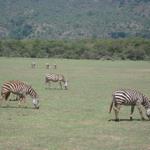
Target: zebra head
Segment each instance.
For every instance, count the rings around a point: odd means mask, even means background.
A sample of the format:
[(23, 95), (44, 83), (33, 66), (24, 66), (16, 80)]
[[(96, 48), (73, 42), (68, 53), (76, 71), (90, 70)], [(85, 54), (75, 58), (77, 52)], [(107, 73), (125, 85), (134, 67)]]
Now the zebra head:
[(64, 86), (67, 91), (68, 88), (68, 80), (65, 80), (64, 82)]
[(150, 121), (150, 99), (146, 97), (145, 100), (146, 98), (146, 108), (145, 106), (146, 111), (146, 115), (149, 119)]
[(149, 119), (150, 119), (150, 109), (149, 107), (146, 111), (146, 114)]
[(39, 109), (39, 97), (37, 93), (35, 91), (31, 86), (29, 86), (28, 93), (32, 98), (32, 102), (35, 108), (38, 109)]
[(39, 109), (39, 99), (37, 98), (33, 98), (32, 102), (35, 108), (38, 109)]

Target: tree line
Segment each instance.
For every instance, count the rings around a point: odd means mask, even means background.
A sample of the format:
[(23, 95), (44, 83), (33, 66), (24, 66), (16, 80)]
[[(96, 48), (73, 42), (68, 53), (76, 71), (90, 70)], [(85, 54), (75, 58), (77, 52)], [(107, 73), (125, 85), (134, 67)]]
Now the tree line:
[(125, 59), (136, 60), (149, 60), (150, 58), (150, 41), (149, 39), (139, 38), (130, 38), (126, 39), (94, 39), (62, 40), (41, 40), (37, 39), (27, 40), (0, 40), (0, 56), (9, 57), (22, 57), (43, 58), (60, 58), (79, 59), (108, 59), (112, 60), (116, 59), (127, 60)]

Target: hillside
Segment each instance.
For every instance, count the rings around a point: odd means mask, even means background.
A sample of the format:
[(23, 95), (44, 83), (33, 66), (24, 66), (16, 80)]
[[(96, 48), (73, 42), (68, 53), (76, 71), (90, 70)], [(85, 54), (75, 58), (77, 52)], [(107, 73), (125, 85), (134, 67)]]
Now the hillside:
[(62, 39), (67, 38), (71, 39), (80, 38), (107, 38), (111, 37), (114, 38), (123, 37), (138, 36), (148, 38), (150, 38), (150, 0), (25, 0), (0, 0), (0, 38), (14, 38), (18, 39), (31, 38), (56, 39)]

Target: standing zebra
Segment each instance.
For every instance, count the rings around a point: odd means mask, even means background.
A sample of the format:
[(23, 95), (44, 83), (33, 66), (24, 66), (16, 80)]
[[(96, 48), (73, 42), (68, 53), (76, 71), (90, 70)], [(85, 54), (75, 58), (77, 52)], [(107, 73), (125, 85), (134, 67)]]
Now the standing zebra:
[(48, 63), (46, 63), (46, 69), (50, 69), (50, 64)]
[(58, 68), (57, 67), (56, 63), (55, 65), (54, 63), (54, 69)]
[(35, 69), (36, 65), (36, 63), (34, 62), (32, 62), (31, 67), (33, 69)]
[(130, 89), (122, 89), (115, 91), (112, 96), (114, 97), (113, 98), (110, 106), (109, 112), (110, 114), (113, 107), (115, 114), (115, 120), (118, 121), (119, 121), (119, 120), (118, 116), (121, 105), (131, 106), (130, 120), (132, 120), (132, 115), (134, 111), (134, 107), (137, 106), (138, 109), (141, 116), (142, 121), (143, 120), (145, 119), (142, 112), (142, 105), (145, 108), (147, 117), (150, 119), (150, 102), (148, 98), (140, 92), (136, 90)]
[(10, 95), (12, 93), (18, 96), (19, 98), (19, 104), (20, 106), (20, 102), (23, 101), (25, 102), (25, 99), (26, 95), (30, 95), (32, 97), (33, 101), (32, 101), (34, 106), (38, 109), (39, 108), (39, 104), (38, 95), (33, 88), (29, 85), (21, 81), (15, 80), (11, 81), (8, 81), (3, 84), (1, 90), (1, 94), (2, 98), (0, 99), (2, 102), (3, 98), (6, 102), (8, 99), (8, 98)]
[(67, 89), (68, 85), (68, 83), (64, 76), (62, 74), (58, 74), (50, 73), (52, 74), (47, 74), (45, 77), (45, 84), (48, 84), (50, 87), (51, 81), (54, 82), (59, 82), (60, 86), (61, 90), (62, 88), (62, 81), (64, 84), (65, 89)]

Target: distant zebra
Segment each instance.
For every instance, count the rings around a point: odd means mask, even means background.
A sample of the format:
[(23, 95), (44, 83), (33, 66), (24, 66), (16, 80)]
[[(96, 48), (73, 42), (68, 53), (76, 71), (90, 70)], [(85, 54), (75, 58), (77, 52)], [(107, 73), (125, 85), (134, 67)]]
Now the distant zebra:
[(34, 62), (32, 62), (31, 67), (33, 69), (35, 69), (36, 65), (36, 63)]
[(32, 101), (34, 106), (38, 109), (39, 108), (39, 104), (38, 95), (33, 88), (29, 85), (21, 81), (15, 80), (11, 81), (8, 81), (3, 84), (1, 90), (1, 97), (2, 95), (1, 102), (4, 99), (6, 102), (8, 99), (8, 98), (10, 95), (12, 93), (18, 96), (19, 97), (18, 101), (19, 99), (19, 104), (20, 106), (20, 102), (23, 101), (25, 102), (25, 99), (26, 95), (30, 95), (32, 97), (33, 101)]
[(46, 63), (46, 69), (50, 69), (50, 64)]
[(147, 117), (150, 119), (150, 102), (148, 98), (140, 92), (136, 90), (130, 89), (122, 89), (115, 91), (112, 96), (114, 97), (113, 98), (110, 106), (109, 112), (110, 114), (113, 107), (115, 114), (115, 120), (118, 121), (119, 121), (119, 120), (118, 116), (121, 105), (131, 106), (130, 120), (132, 120), (132, 115), (134, 111), (134, 107), (137, 106), (138, 109), (141, 116), (142, 121), (143, 120), (145, 119), (142, 112), (142, 105), (145, 108)]
[(55, 65), (54, 63), (54, 69), (58, 68), (57, 67), (56, 63)]
[(48, 84), (50, 87), (51, 81), (54, 82), (59, 82), (60, 86), (61, 90), (62, 88), (62, 81), (64, 84), (65, 89), (69, 88), (68, 87), (68, 83), (64, 76), (62, 74), (58, 74), (50, 73), (52, 74), (47, 74), (45, 77), (45, 84)]

